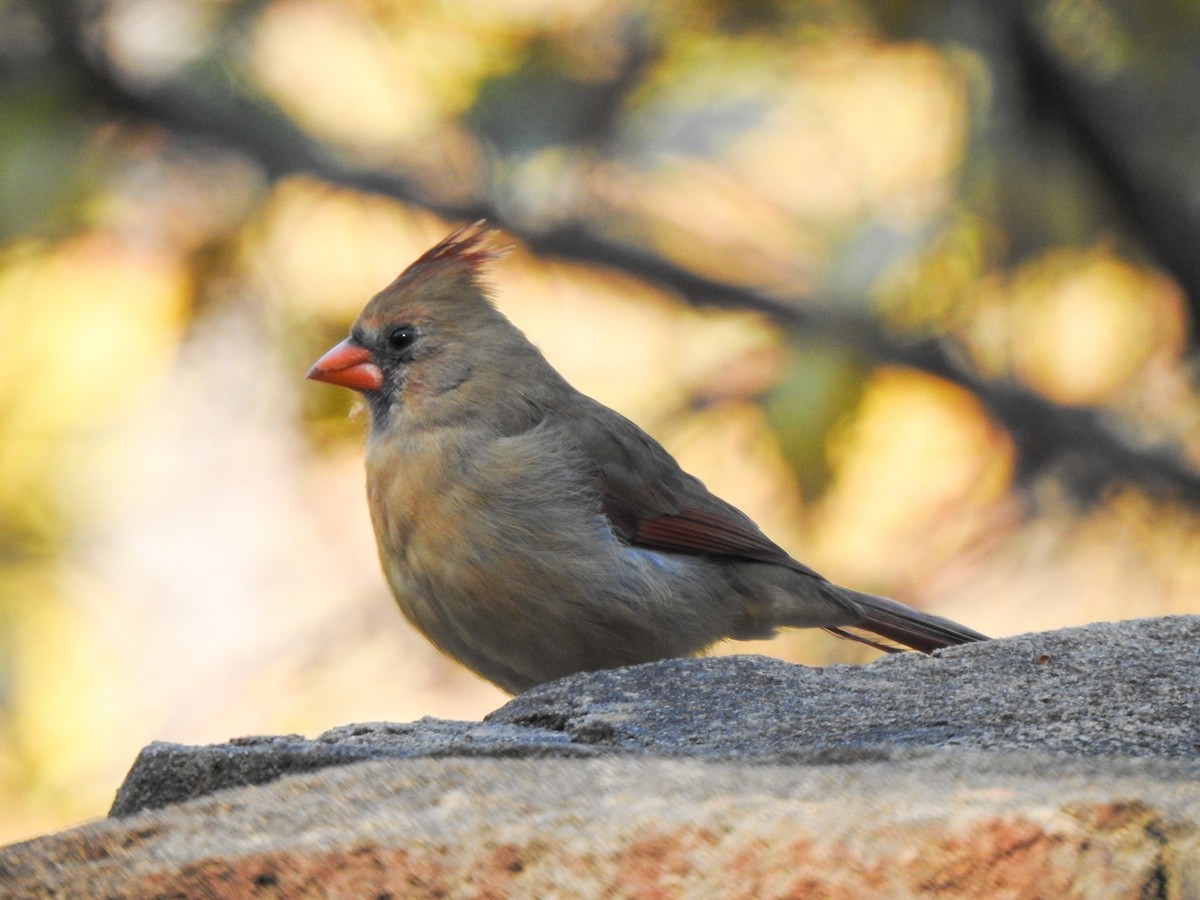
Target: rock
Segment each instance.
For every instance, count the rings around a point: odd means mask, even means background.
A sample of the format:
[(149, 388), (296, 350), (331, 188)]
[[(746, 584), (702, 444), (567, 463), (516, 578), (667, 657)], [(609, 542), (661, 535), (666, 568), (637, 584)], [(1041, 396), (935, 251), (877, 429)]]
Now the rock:
[(570, 677), (529, 691), (478, 723), (425, 720), (407, 725), (345, 726), (310, 741), (296, 736), (246, 739), (210, 748), (155, 744), (143, 751), (114, 803), (114, 818), (0, 850), (0, 886), (12, 896), (499, 896), (505, 893), (640, 896), (1200, 896), (1200, 616), (1103, 624), (879, 660), (869, 665), (807, 668), (756, 656), (679, 660)]
[(711, 759), (818, 760), (917, 748), (1047, 751), (1082, 756), (1119, 755), (1192, 759), (1200, 756), (1200, 615), (1097, 624), (949, 648), (929, 656), (913, 653), (894, 654), (862, 666), (803, 667), (757, 656), (672, 660), (624, 669), (576, 675), (534, 688), (487, 717), (487, 722), (532, 726), (561, 732), (577, 743)]
[(0, 850), (0, 882), (6, 897), (157, 897), (756, 897), (1200, 897), (1200, 766), (1182, 761), (1075, 759), (1038, 754), (937, 751), (909, 760), (818, 766), (750, 765), (641, 756), (611, 759), (411, 759), (370, 762), (287, 776), (269, 785), (224, 791), (191, 803), (101, 822)]
[(376, 723), (341, 726), (310, 740), (297, 735), (239, 738), (222, 745), (192, 746), (161, 742), (152, 743), (142, 750), (116, 796), (109, 815), (122, 817), (144, 809), (160, 808), (228, 788), (266, 783), (287, 774), (363, 761), (395, 758), (455, 756), (594, 756), (601, 752), (594, 748), (572, 744), (567, 734), (531, 727), (424, 719), (411, 724)]
[(919, 749), (1037, 750), (1087, 756), (1112, 755), (1196, 758), (1200, 751), (1200, 617), (1177, 617), (1097, 624), (952, 648), (928, 656), (912, 653), (891, 655), (864, 666), (803, 667), (760, 656), (679, 659), (568, 677), (528, 691), (478, 723), (425, 720), (416, 723), (343, 726), (310, 740), (296, 736), (242, 739), (208, 748), (156, 743), (143, 750), (118, 794), (111, 814), (122, 815), (198, 797), (222, 788), (267, 782), (283, 774), (370, 759), (440, 756), (575, 757), (627, 751), (718, 760), (793, 763), (902, 758)]

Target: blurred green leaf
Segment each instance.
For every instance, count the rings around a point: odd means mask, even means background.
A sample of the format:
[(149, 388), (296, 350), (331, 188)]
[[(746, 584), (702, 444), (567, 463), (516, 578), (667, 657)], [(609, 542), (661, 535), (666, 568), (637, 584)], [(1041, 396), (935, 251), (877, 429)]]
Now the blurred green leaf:
[(90, 126), (68, 92), (53, 84), (44, 82), (34, 85), (0, 87), (0, 108), (3, 112), (0, 130), (0, 239), (10, 239), (21, 234), (68, 224), (87, 178), (86, 168), (80, 166), (80, 159)]
[(790, 361), (785, 375), (763, 400), (763, 407), (777, 435), (784, 455), (793, 469), (806, 497), (818, 497), (828, 485), (831, 473), (827, 451), (827, 442), (832, 432), (858, 405), (864, 393), (868, 370), (859, 356), (844, 347), (795, 336)]

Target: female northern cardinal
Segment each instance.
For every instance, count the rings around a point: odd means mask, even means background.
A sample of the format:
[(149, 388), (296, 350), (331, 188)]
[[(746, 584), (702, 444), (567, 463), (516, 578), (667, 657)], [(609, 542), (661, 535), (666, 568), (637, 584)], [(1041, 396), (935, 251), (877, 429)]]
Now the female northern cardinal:
[(769, 540), (747, 516), (711, 493), (640, 427), (571, 387), (532, 344), (490, 303), (480, 270), (499, 254), (489, 246), (489, 232), (480, 223), (454, 232), (419, 258), (365, 307), (345, 340), (318, 359), (306, 377), (361, 391), (372, 418), (366, 456), (369, 506), (385, 575), (404, 614), (437, 648), (512, 693), (567, 674), (693, 654), (724, 638), (769, 638), (779, 626), (816, 627), (887, 650), (898, 649), (843, 630), (853, 626), (921, 651), (987, 639), (971, 629), (887, 599), (835, 586)]

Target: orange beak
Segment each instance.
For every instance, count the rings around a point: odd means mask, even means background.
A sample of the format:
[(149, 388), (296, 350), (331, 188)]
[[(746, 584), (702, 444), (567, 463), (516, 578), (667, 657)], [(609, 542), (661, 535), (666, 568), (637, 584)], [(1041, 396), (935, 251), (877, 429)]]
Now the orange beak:
[(375, 364), (369, 351), (350, 343), (348, 339), (336, 345), (323, 355), (308, 371), (306, 378), (360, 391), (371, 391), (378, 390), (382, 387), (383, 373), (379, 366)]

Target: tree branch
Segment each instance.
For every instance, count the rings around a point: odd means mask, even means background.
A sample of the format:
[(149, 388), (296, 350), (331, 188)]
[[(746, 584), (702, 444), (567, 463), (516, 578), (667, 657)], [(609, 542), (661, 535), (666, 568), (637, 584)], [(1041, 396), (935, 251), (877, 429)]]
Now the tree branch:
[[(1072, 465), (1065, 473), (1082, 497), (1095, 496), (1107, 485), (1124, 480), (1159, 495), (1176, 496), (1200, 506), (1200, 476), (1171, 448), (1144, 449), (1130, 445), (1104, 424), (1105, 414), (1096, 409), (1064, 407), (1018, 386), (984, 381), (951, 358), (943, 340), (903, 341), (869, 319), (828, 310), (808, 309), (748, 288), (715, 280), (690, 271), (645, 248), (611, 241), (578, 221), (539, 232), (504, 226), (538, 253), (620, 270), (680, 295), (691, 303), (761, 311), (787, 324), (856, 347), (880, 362), (909, 367), (943, 378), (970, 391), (1012, 436), (1019, 456), (1019, 473), (1026, 479), (1066, 461)], [(231, 94), (218, 96), (180, 80), (143, 90), (125, 85), (108, 62), (88, 52), (69, 0), (44, 6), (55, 13), (47, 18), (64, 60), (97, 101), (116, 113), (224, 145), (255, 160), (273, 180), (301, 172), (335, 185), (389, 197), (452, 219), (504, 221), (493, 204), (484, 198), (455, 203), (428, 196), (417, 179), (398, 173), (348, 164), (313, 139), (265, 101)]]
[[(1132, 233), (1141, 236), (1152, 253), (1182, 287), (1194, 323), (1200, 320), (1200, 206), (1194, 199), (1200, 189), (1200, 174), (1192, 150), (1200, 140), (1200, 126), (1195, 115), (1195, 86), (1200, 74), (1200, 54), (1186, 61), (1183, 69), (1153, 88), (1137, 85), (1138, 69), (1097, 84), (1071, 68), (1048, 39), (1029, 2), (1017, 2), (1013, 19), (1019, 60), (1026, 87), (1102, 177)], [(1200, 330), (1192, 328), (1190, 340), (1194, 350), (1200, 338)], [(1154, 77), (1165, 80), (1160, 71)]]

